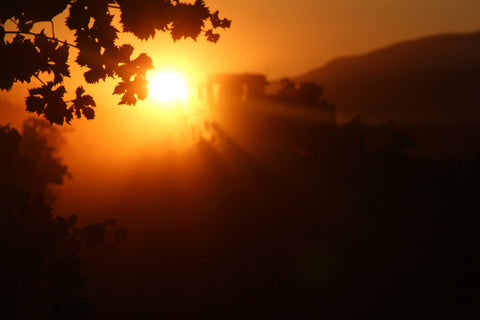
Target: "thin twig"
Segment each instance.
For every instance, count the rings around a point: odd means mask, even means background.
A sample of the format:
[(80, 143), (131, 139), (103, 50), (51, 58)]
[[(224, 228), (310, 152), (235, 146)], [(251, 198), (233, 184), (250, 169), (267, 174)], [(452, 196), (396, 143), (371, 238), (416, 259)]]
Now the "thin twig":
[(14, 20), (11, 18), (7, 19), (9, 20), (14, 23), (14, 24), (18, 26), (18, 23)]
[[(35, 36), (40, 34), (29, 32), (11, 31), (5, 31), (6, 34), (18, 34), (31, 35)], [(52, 40), (62, 43), (74, 48), (78, 49), (78, 47), (65, 41), (62, 41), (56, 38), (47, 36), (45, 35), (46, 38)]]
[(52, 28), (52, 37), (55, 38), (56, 38), (55, 35), (54, 24), (53, 20), (50, 20), (50, 21)]
[(34, 77), (38, 80), (45, 86), (46, 85), (44, 81), (43, 81), (38, 77), (39, 76), (35, 74)]

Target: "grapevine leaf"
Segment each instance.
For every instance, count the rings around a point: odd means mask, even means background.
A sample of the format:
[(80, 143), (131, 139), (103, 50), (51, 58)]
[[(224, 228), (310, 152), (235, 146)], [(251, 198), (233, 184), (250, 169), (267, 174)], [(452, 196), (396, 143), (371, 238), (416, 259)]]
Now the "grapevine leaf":
[(171, 35), (173, 40), (176, 41), (182, 38), (191, 38), (195, 40), (201, 32), (204, 25), (204, 20), (208, 18), (210, 15), (209, 11), (205, 4), (203, 0), (197, 0), (194, 4), (182, 3), (178, 4), (176, 7), (178, 7), (178, 11), (175, 19), (173, 22), (171, 30)]
[(85, 91), (83, 87), (79, 86), (76, 90), (76, 97), (73, 101), (73, 107), (77, 118), (80, 118), (82, 114), (89, 120), (94, 119), (95, 117), (95, 112), (92, 107), (96, 106), (95, 102), (92, 96), (88, 95), (84, 95)]
[(30, 112), (34, 112), (38, 114), (39, 115), (43, 114), (45, 107), (46, 102), (43, 98), (36, 96), (28, 96), (26, 99), (26, 110)]
[(123, 94), (119, 104), (134, 105), (136, 104), (137, 100), (143, 100), (147, 98), (148, 94), (148, 81), (145, 77), (141, 76), (136, 76), (134, 80), (132, 81), (129, 80), (121, 82), (116, 86), (114, 90), (114, 94)]
[(218, 33), (214, 33), (211, 28), (210, 30), (205, 31), (205, 35), (207, 39), (207, 41), (209, 41), (215, 43), (219, 40), (220, 36)]
[(79, 0), (71, 4), (69, 11), (69, 15), (66, 20), (66, 24), (69, 29), (72, 30), (78, 29), (87, 28), (90, 21), (90, 16), (88, 12), (84, 9), (86, 5), (86, 0)]
[(43, 114), (50, 123), (55, 123), (61, 125), (65, 122), (64, 121), (69, 119), (71, 114), (71, 110), (67, 110), (67, 107), (63, 97), (66, 91), (64, 86), (61, 86), (53, 90), (54, 82), (50, 82), (38, 88), (29, 89), (29, 95), (26, 99), (27, 111), (34, 112), (40, 115)]

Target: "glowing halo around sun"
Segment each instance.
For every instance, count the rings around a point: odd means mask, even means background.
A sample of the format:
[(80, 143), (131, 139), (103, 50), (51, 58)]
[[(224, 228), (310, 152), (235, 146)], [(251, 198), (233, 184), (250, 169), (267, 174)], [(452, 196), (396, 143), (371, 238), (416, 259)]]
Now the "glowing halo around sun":
[(165, 104), (172, 104), (176, 102), (185, 102), (188, 95), (188, 91), (186, 82), (184, 78), (179, 73), (172, 71), (162, 71), (157, 73), (151, 78), (149, 86), (149, 94), (156, 100)]

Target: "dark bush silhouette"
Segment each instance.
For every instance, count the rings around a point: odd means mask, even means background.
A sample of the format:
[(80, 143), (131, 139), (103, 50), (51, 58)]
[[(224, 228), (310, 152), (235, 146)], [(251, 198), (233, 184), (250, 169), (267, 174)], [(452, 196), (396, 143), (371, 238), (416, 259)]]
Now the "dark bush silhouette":
[(0, 319), (89, 319), (89, 302), (85, 294), (85, 281), (81, 272), (80, 254), (82, 247), (90, 247), (101, 243), (105, 236), (107, 226), (116, 224), (114, 220), (78, 227), (76, 216), (66, 217), (52, 215), (53, 194), (50, 189), (51, 184), (61, 184), (67, 173), (67, 168), (54, 155), (54, 148), (48, 145), (46, 135), (56, 134), (48, 123), (34, 119), (30, 119), (25, 122), (22, 134), (8, 126), (0, 126), (0, 262), (2, 273), (0, 281)]

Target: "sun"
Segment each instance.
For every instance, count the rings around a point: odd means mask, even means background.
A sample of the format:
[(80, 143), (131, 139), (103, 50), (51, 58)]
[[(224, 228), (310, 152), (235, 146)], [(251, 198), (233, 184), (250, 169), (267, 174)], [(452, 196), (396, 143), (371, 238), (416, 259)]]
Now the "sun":
[(155, 99), (161, 102), (165, 103), (184, 102), (187, 98), (188, 93), (187, 86), (185, 79), (178, 72), (172, 71), (164, 71), (156, 73), (151, 79), (149, 86), (149, 94)]

